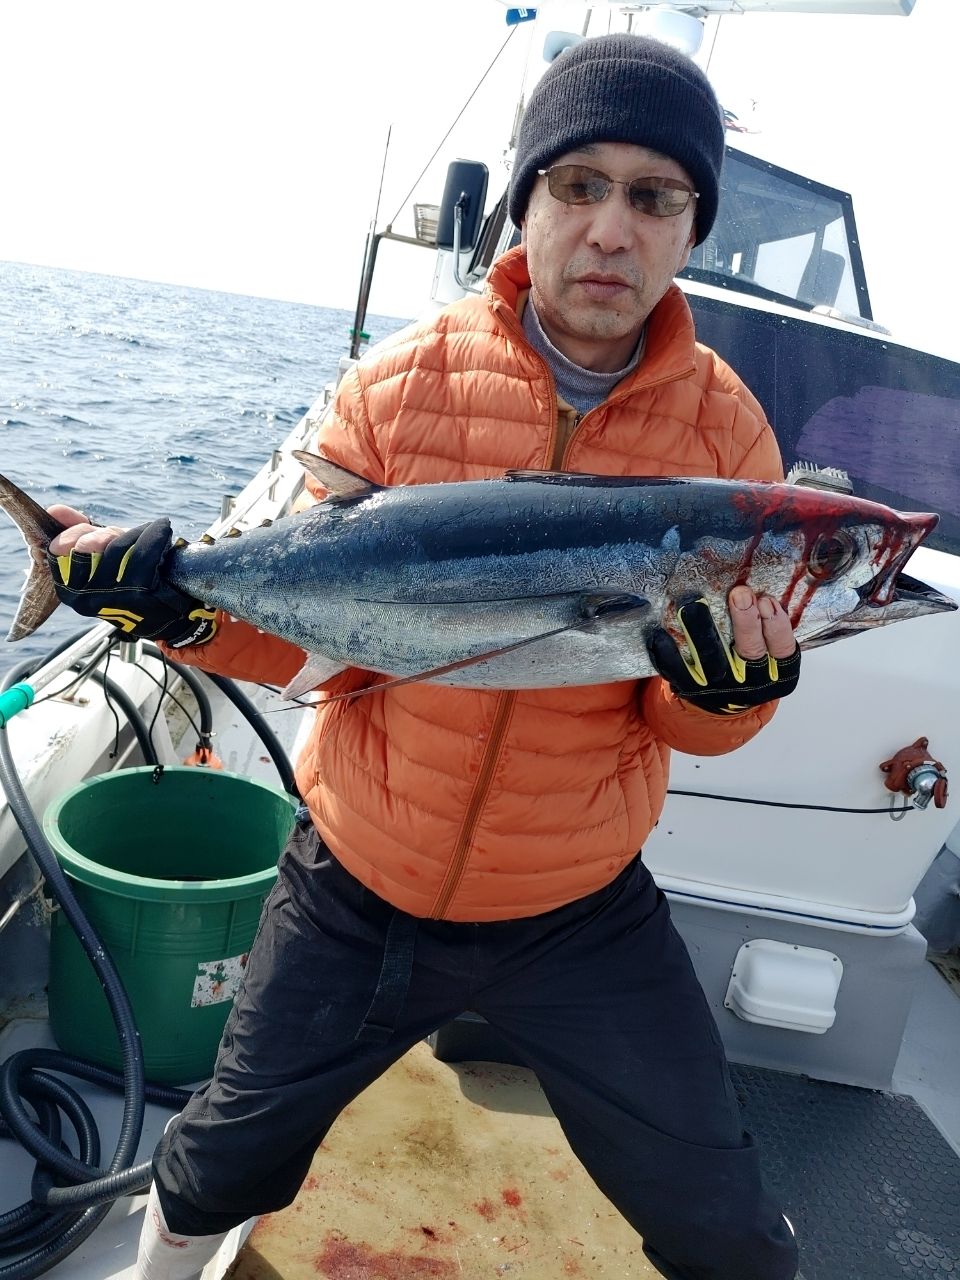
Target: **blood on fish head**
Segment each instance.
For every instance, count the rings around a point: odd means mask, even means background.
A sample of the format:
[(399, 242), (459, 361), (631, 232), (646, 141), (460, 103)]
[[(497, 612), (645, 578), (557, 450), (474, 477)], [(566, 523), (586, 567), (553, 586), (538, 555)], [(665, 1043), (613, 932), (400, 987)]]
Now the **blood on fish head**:
[(913, 579), (905, 579), (902, 572), (911, 555), (939, 522), (932, 513), (901, 513), (877, 503), (847, 495), (788, 485), (743, 485), (705, 515), (710, 532), (685, 546), (673, 565), (665, 614), (661, 621), (680, 643), (682, 632), (675, 611), (696, 597), (707, 601), (726, 639), (731, 635), (726, 603), (731, 587), (742, 584), (778, 600), (789, 617), (800, 644), (805, 647), (825, 643), (860, 630), (909, 617), (955, 609), (955, 602)]
[(743, 514), (754, 522), (755, 534), (744, 560), (742, 580), (757, 589), (766, 589), (754, 581), (754, 565), (770, 542), (791, 547), (781, 562), (791, 570), (781, 591), (766, 591), (777, 596), (789, 617), (801, 644), (820, 644), (858, 630), (880, 626), (896, 620), (955, 609), (957, 603), (910, 578), (908, 587), (901, 586), (901, 576), (908, 559), (936, 526), (940, 517), (933, 513), (902, 513), (865, 499), (794, 486), (770, 486), (737, 496)]

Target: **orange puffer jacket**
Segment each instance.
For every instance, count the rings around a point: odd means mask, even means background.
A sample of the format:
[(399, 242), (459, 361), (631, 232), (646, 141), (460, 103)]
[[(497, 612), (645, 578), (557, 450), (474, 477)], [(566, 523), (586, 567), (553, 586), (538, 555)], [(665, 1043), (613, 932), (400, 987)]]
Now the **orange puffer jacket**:
[[(475, 691), (434, 684), (410, 684), (321, 707), (297, 769), (298, 783), (321, 835), (345, 867), (374, 892), (412, 914), (463, 921), (486, 921), (541, 913), (604, 886), (638, 852), (660, 813), (666, 793), (670, 747), (696, 754), (726, 753), (750, 739), (773, 714), (773, 704), (732, 718), (711, 715), (674, 698), (664, 681), (654, 678), (596, 686), (517, 692)], [(550, 371), (525, 340), (517, 312), (529, 283), (523, 251), (516, 248), (494, 265), (485, 296), (463, 299), (429, 322), (395, 334), (346, 375), (319, 432), (319, 452), (377, 483), (392, 485), (461, 480), (500, 475), (508, 468), (548, 468), (621, 475), (677, 475), (778, 480), (783, 474), (776, 441), (755, 398), (713, 352), (696, 344), (691, 314), (681, 290), (673, 286), (648, 320), (645, 352), (639, 366), (603, 403), (580, 418), (558, 401)], [(226, 618), (212, 643), (177, 656), (228, 675), (281, 682), (291, 679), (303, 661), (302, 650)], [(382, 678), (352, 669), (328, 683), (330, 693), (377, 682)]]

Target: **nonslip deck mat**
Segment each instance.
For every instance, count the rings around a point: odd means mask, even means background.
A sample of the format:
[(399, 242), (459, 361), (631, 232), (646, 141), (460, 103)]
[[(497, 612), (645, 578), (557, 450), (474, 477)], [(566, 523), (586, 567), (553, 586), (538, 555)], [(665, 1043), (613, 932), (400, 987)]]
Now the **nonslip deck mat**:
[[(731, 1072), (743, 1112), (745, 1126), (763, 1145), (763, 1169), (797, 1232), (801, 1246), (801, 1280), (903, 1280), (908, 1276), (960, 1280), (960, 1159), (919, 1105), (910, 1097), (822, 1081), (770, 1069), (731, 1064)], [(471, 1059), (517, 1062), (491, 1027), (472, 1014), (445, 1026), (432, 1040), (438, 1057), (451, 1063)]]
[(916, 1102), (907, 1097), (814, 1080), (770, 1070), (734, 1065), (731, 1070), (748, 1129), (763, 1144), (765, 1172), (801, 1240), (801, 1280), (903, 1280), (907, 1277), (960, 1280), (960, 1159)]

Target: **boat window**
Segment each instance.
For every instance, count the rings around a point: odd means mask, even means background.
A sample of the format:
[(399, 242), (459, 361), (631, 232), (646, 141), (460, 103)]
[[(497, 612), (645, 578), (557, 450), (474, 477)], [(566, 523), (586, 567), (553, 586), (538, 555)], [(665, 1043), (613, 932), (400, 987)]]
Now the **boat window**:
[(850, 195), (728, 147), (724, 165), (718, 216), (708, 239), (694, 250), (684, 276), (799, 305), (806, 309), (826, 306), (851, 317), (872, 318)]

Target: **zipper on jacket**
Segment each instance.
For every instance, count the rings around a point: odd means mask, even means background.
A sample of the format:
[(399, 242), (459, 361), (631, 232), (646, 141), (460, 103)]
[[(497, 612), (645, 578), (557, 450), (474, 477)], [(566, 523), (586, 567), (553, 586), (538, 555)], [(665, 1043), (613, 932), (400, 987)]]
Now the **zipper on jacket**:
[(476, 780), (447, 871), (430, 914), (431, 918), (442, 920), (460, 883), (476, 828), (492, 784), (494, 771), (499, 758), (501, 748), (517, 696), (517, 691), (504, 691), (500, 696)]
[[(574, 414), (573, 424), (561, 446), (559, 426), (560, 409), (558, 399), (554, 389), (555, 425), (551, 456), (550, 469), (561, 471), (565, 470), (572, 446), (584, 421), (600, 408), (615, 404), (620, 399), (625, 399), (634, 394), (634, 390), (623, 391), (619, 397), (616, 393), (593, 408), (581, 413), (570, 407), (569, 411)], [(681, 372), (666, 375), (642, 385), (644, 390), (658, 387), (680, 379), (688, 374)]]
[[(586, 414), (578, 412), (571, 407), (561, 411), (558, 405), (556, 419), (557, 427), (555, 433), (549, 466), (551, 470), (563, 470), (565, 459), (571, 444)], [(560, 427), (560, 416), (562, 412), (569, 422), (568, 426), (562, 433)]]
[[(429, 917), (439, 920), (443, 918), (460, 884), (475, 831), (492, 785), (494, 771), (517, 696), (517, 691), (504, 691), (500, 696), (474, 787), (466, 809), (458, 838), (445, 875)], [(560, 410), (554, 378), (546, 362), (538, 352), (532, 352), (547, 372), (552, 399), (552, 432), (546, 462), (547, 469), (562, 470), (574, 440), (584, 420), (593, 410), (582, 414), (570, 408), (574, 414), (573, 425), (561, 441), (559, 418)], [(526, 344), (526, 337), (515, 313), (508, 306), (500, 321), (513, 329)], [(647, 385), (652, 387), (688, 376), (686, 370), (657, 379)]]
[[(500, 697), (474, 786), (447, 870), (430, 914), (435, 919), (443, 919), (458, 888), (465, 869), (475, 832), (492, 784), (494, 771), (517, 696), (517, 691), (505, 691)], [(579, 413), (572, 409), (566, 410), (574, 415), (571, 428), (561, 438), (560, 425), (560, 409), (552, 375), (549, 379), (553, 400), (553, 426), (548, 457), (544, 462), (549, 469), (560, 470), (574, 438), (586, 414)]]

